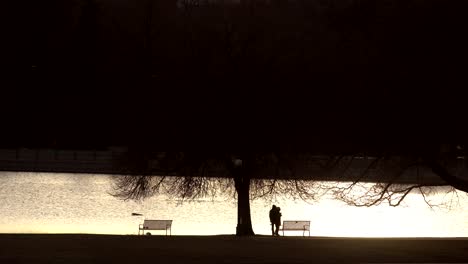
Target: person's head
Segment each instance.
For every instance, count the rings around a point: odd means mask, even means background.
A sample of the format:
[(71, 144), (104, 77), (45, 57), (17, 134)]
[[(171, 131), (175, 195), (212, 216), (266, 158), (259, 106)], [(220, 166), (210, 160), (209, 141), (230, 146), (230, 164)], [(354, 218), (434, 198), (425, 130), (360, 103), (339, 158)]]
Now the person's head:
[(277, 208), (275, 204), (274, 206), (273, 204), (272, 209), (276, 209)]
[(275, 208), (279, 211), (282, 209), (279, 207)]

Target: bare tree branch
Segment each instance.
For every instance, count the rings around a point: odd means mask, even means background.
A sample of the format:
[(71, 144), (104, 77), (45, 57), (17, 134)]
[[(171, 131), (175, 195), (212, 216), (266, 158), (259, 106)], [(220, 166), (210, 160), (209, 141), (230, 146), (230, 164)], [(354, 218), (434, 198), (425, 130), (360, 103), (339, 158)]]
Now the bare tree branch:
[(450, 185), (459, 190), (466, 192), (468, 192), (468, 180), (463, 179), (456, 176), (451, 173), (434, 158), (430, 157), (431, 158), (426, 158), (425, 161), (427, 162), (427, 166), (429, 166), (435, 174), (436, 174), (442, 179)]

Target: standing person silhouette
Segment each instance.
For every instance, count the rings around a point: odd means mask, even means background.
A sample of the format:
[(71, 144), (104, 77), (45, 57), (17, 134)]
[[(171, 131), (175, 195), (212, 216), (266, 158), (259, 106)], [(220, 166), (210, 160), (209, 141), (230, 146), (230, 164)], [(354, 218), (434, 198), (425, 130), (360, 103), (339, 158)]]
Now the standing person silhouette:
[(273, 205), (272, 208), (269, 213), (269, 216), (272, 227), (272, 236), (279, 236), (279, 228), (281, 224), (281, 217), (282, 215), (280, 211), (280, 207), (276, 207), (276, 205)]

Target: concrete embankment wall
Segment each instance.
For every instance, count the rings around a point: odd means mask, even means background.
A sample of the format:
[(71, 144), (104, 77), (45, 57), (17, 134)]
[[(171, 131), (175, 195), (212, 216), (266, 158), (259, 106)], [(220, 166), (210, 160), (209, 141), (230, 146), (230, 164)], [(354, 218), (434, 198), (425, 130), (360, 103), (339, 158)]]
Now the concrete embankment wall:
[[(262, 157), (255, 165), (253, 176), (259, 178), (286, 178), (309, 179), (328, 181), (353, 181), (357, 179), (361, 181), (378, 182), (413, 183), (440, 184), (444, 182), (428, 168), (421, 166), (412, 166), (413, 161), (409, 161), (403, 157), (394, 157), (383, 160), (378, 160), (374, 157), (346, 157), (331, 162), (327, 156), (302, 155), (290, 160), (286, 163), (275, 161), (275, 158)], [(126, 148), (110, 148), (106, 150), (70, 150), (48, 149), (0, 149), (0, 171), (51, 172), (109, 174), (132, 174), (133, 172), (124, 167), (127, 152)], [(156, 154), (141, 164), (146, 164), (148, 171), (155, 175), (162, 175), (161, 171), (172, 171), (167, 169), (167, 164), (176, 161), (167, 159), (166, 155)], [(230, 175), (223, 164), (208, 161), (204, 176), (213, 177), (224, 177)], [(450, 169), (463, 177), (467, 177), (467, 160), (462, 156), (452, 164)]]

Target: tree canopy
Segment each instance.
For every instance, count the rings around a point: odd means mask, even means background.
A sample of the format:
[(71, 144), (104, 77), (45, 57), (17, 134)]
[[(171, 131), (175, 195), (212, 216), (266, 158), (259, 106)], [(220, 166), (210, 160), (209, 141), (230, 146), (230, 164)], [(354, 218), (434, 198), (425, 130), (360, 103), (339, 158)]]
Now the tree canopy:
[[(0, 138), (2, 147), (99, 148), (111, 145), (126, 145), (132, 150), (120, 166), (128, 166), (130, 175), (120, 186), (124, 197), (135, 198), (144, 197), (167, 187), (170, 193), (188, 198), (208, 193), (217, 177), (207, 177), (211, 162), (220, 168), (215, 176), (228, 179), (239, 198), (239, 223), (249, 218), (249, 195), (281, 192), (314, 197), (315, 178), (301, 170), (304, 153), (327, 157), (314, 175), (330, 175), (353, 182), (349, 188), (338, 189), (343, 199), (365, 205), (384, 200), (399, 202), (410, 190), (423, 190), (423, 185), (448, 185), (467, 192), (467, 179), (449, 164), (466, 163), (467, 128), (465, 124), (465, 98), (460, 87), (466, 87), (467, 38), (466, 1), (429, 0), (273, 1), (131, 1), (77, 0), (73, 1), (37, 1), (31, 4), (31, 39), (22, 37), (25, 28), (13, 28), (26, 59), (13, 58), (11, 65), (25, 65), (9, 77), (13, 84), (2, 105), (4, 129)], [(421, 167), (430, 171), (439, 182), (414, 182), (398, 187), (393, 181), (409, 171), (416, 173)], [(381, 181), (364, 201), (347, 196), (347, 192), (370, 177)], [(262, 157), (273, 164), (273, 169), (257, 168)], [(254, 234), (247, 222), (238, 234)], [(162, 162), (153, 166), (160, 171), (148, 171), (148, 161)], [(165, 152), (161, 160), (152, 158), (153, 152)], [(364, 162), (356, 157), (373, 157), (355, 168), (354, 164)], [(450, 147), (446, 152), (439, 147), (444, 144)], [(149, 177), (153, 172), (163, 178)]]
[[(115, 188), (115, 195), (125, 199), (140, 199), (163, 193), (189, 200), (201, 197), (230, 193), (238, 200), (238, 235), (254, 235), (251, 225), (249, 200), (259, 198), (274, 198), (279, 195), (309, 201), (317, 199), (328, 193), (349, 204), (357, 206), (373, 206), (386, 202), (391, 206), (398, 206), (412, 192), (418, 191), (430, 206), (428, 198), (434, 191), (434, 187), (449, 187), (448, 191), (453, 192), (457, 189), (468, 193), (468, 165), (464, 147), (458, 145), (451, 152), (449, 146), (445, 146), (441, 152), (416, 156), (398, 156), (392, 155), (369, 156), (362, 153), (358, 155), (313, 155), (297, 152), (268, 152), (252, 154), (251, 152), (224, 154), (179, 152), (175, 153), (161, 152), (156, 155), (156, 159), (149, 158), (142, 163), (127, 163), (128, 168), (134, 175), (116, 177)], [(136, 171), (134, 166), (140, 166), (144, 164)]]

